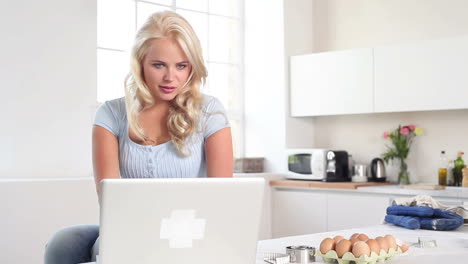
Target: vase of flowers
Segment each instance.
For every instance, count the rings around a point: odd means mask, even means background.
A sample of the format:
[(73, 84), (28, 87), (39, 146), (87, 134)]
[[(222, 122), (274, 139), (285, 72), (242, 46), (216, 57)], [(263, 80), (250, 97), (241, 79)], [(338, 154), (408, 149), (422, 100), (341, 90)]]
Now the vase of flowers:
[(409, 174), (407, 164), (405, 159), (399, 158), (400, 163), (400, 167), (398, 175), (398, 183), (402, 185), (406, 185), (410, 184)]
[(384, 161), (388, 164), (389, 161), (395, 159), (399, 161), (398, 184), (410, 184), (410, 179), (406, 160), (410, 151), (410, 148), (414, 138), (417, 136), (422, 135), (423, 129), (414, 125), (409, 125), (403, 126), (399, 125), (396, 129), (389, 131), (385, 131), (383, 135), (384, 138), (390, 140), (391, 145), (387, 145), (387, 151), (382, 154)]

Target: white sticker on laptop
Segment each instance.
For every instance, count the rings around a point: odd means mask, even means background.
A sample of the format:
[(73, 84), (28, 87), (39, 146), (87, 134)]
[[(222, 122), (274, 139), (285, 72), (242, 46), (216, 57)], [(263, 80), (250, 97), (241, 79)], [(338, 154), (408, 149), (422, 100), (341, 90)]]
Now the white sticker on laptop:
[(170, 218), (163, 218), (161, 222), (160, 233), (160, 239), (169, 239), (169, 248), (193, 248), (193, 240), (199, 240), (204, 239), (204, 235), (205, 229), (206, 219), (200, 218), (195, 218), (196, 214), (196, 210), (172, 210)]

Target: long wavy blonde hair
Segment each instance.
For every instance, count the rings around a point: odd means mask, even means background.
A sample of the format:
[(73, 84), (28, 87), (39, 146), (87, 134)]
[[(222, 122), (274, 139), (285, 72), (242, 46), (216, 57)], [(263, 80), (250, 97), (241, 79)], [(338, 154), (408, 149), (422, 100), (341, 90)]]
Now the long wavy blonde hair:
[(200, 42), (191, 26), (183, 17), (172, 11), (156, 12), (151, 15), (137, 33), (131, 53), (131, 59), (130, 72), (125, 81), (125, 98), (127, 115), (129, 127), (140, 140), (145, 141), (149, 139), (138, 120), (138, 116), (141, 110), (154, 105), (154, 99), (144, 80), (142, 62), (144, 58), (149, 50), (151, 40), (155, 39), (170, 38), (177, 42), (187, 57), (192, 69), (186, 82), (179, 93), (170, 103), (167, 125), (171, 139), (177, 150), (179, 156), (186, 156), (190, 154), (186, 147), (185, 140), (197, 131), (201, 109), (202, 96), (200, 90), (201, 84), (205, 82), (207, 75), (207, 71), (203, 60)]

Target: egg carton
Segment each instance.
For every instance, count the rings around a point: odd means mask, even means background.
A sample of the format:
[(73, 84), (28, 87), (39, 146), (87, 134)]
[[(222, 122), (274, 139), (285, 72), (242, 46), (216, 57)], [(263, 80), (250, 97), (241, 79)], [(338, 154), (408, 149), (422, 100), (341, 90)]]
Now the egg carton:
[(329, 250), (326, 254), (322, 254), (319, 249), (317, 250), (315, 256), (319, 256), (323, 258), (325, 262), (330, 263), (337, 261), (340, 264), (349, 264), (352, 262), (358, 264), (374, 264), (377, 262), (389, 260), (398, 255), (403, 253), (400, 247), (397, 247), (397, 250), (390, 248), (386, 253), (382, 248), (379, 255), (375, 252), (371, 252), (371, 256), (363, 255), (357, 258), (350, 252), (346, 252), (340, 259), (335, 250)]

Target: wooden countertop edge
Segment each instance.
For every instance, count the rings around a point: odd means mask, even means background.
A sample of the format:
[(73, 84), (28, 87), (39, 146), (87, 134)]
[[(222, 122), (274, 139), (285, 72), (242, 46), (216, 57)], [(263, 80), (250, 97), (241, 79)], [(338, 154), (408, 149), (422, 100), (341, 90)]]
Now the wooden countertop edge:
[(391, 185), (391, 182), (367, 182), (363, 183), (347, 182), (316, 182), (312, 181), (290, 180), (270, 180), (270, 186), (291, 187), (325, 188), (340, 189), (357, 189), (358, 187), (369, 186), (376, 186)]

